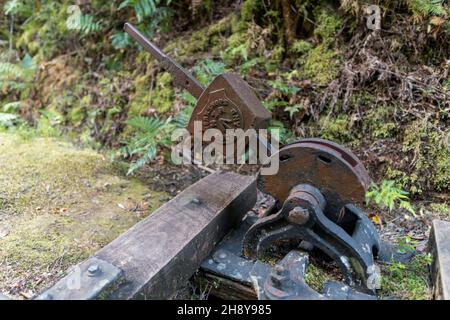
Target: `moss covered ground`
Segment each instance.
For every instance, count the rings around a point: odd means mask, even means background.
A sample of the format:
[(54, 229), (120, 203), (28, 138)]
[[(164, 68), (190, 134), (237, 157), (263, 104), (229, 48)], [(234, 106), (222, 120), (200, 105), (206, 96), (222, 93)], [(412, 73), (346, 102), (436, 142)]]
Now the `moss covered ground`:
[(133, 178), (125, 178), (100, 154), (92, 150), (80, 149), (60, 140), (48, 138), (34, 138), (26, 139), (16, 134), (0, 133), (0, 291), (18, 298), (31, 297), (63, 275), (68, 268), (86, 258), (157, 208), (166, 198), (165, 193), (151, 190), (142, 183)]

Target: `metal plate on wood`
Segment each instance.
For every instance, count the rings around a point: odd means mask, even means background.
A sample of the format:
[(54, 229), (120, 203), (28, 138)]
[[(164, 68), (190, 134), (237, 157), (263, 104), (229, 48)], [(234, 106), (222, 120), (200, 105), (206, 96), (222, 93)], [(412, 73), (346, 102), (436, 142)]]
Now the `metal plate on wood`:
[(230, 172), (217, 172), (204, 178), (188, 188), (155, 212), (99, 251), (95, 256), (119, 267), (124, 271), (124, 282), (111, 294), (110, 299), (168, 299), (179, 289), (185, 286), (188, 280), (197, 270), (204, 259), (208, 256), (215, 246), (242, 218), (253, 206), (256, 201), (256, 182), (254, 177), (241, 175)]
[(95, 257), (93, 257), (72, 268), (68, 275), (60, 280), (52, 287), (37, 297), (37, 300), (89, 300), (106, 298), (111, 290), (112, 290), (119, 284), (123, 274), (122, 270), (107, 262)]

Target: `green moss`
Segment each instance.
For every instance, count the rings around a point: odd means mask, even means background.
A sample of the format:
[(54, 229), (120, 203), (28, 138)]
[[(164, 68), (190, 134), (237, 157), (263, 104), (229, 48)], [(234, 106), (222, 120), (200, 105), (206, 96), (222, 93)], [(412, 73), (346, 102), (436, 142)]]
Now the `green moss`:
[[(447, 190), (450, 188), (450, 181), (448, 178), (450, 175), (450, 151), (447, 144), (448, 132), (435, 129), (439, 126), (439, 122), (434, 123), (425, 118), (413, 122), (404, 130), (402, 151), (414, 159), (410, 166), (412, 168), (410, 174), (411, 178), (410, 185), (416, 184), (421, 186), (426, 189)], [(415, 192), (420, 193), (422, 188)], [(415, 189), (410, 191), (414, 193)]]
[(264, 2), (260, 0), (247, 0), (241, 5), (240, 16), (240, 25), (241, 29), (245, 29), (248, 23), (255, 19), (259, 12), (263, 11), (264, 7)]
[[(387, 180), (394, 180), (396, 185), (402, 186), (406, 185), (412, 181), (416, 181), (418, 177), (411, 176), (407, 174), (407, 173), (400, 170), (394, 169), (390, 167), (387, 167), (385, 171), (384, 176)], [(411, 187), (410, 190), (412, 193), (413, 191), (417, 192), (417, 190), (411, 190)]]
[(210, 39), (209, 38), (208, 34), (201, 30), (199, 30), (201, 31), (193, 32), (189, 41), (189, 46), (187, 47), (186, 54), (193, 54), (197, 52), (202, 51), (206, 48), (208, 47)]
[(395, 133), (397, 126), (393, 121), (394, 115), (394, 107), (387, 105), (375, 105), (369, 109), (363, 120), (363, 128), (364, 132), (369, 134), (372, 138), (386, 138), (390, 137)]
[(37, 126), (36, 131), (39, 136), (51, 138), (49, 137), (58, 137), (62, 134), (59, 128), (59, 124), (57, 124), (53, 122), (49, 119), (45, 117), (40, 117), (38, 121), (37, 122)]
[(152, 191), (135, 179), (128, 179), (117, 174), (117, 170), (105, 160), (102, 155), (90, 150), (78, 150), (66, 143), (54, 139), (34, 138), (24, 140), (17, 135), (0, 133), (0, 197), (1, 201), (0, 226), (8, 230), (10, 234), (0, 239), (0, 261), (5, 262), (0, 265), (0, 291), (13, 291), (14, 284), (25, 283), (28, 288), (36, 292), (52, 283), (61, 276), (68, 267), (82, 260), (115, 238), (159, 206), (163, 193)]
[(284, 52), (285, 50), (283, 45), (279, 44), (274, 47), (270, 53), (270, 57), (267, 60), (265, 64), (265, 68), (268, 73), (273, 72), (277, 70), (283, 58)]
[(325, 271), (311, 263), (310, 263), (305, 274), (305, 282), (314, 290), (320, 293), (324, 292), (323, 291), (324, 285), (329, 279), (329, 277)]
[(304, 76), (311, 79), (321, 85), (328, 84), (331, 80), (335, 79), (338, 73), (340, 62), (335, 51), (329, 49), (323, 44), (322, 44), (309, 51), (304, 62)]
[(232, 22), (235, 18), (235, 14), (230, 14), (213, 24), (192, 33), (190, 37), (180, 37), (171, 42), (165, 47), (164, 51), (168, 53), (177, 60), (180, 64), (192, 62), (189, 60), (195, 53), (202, 52), (211, 51), (216, 54), (223, 49), (222, 44), (221, 37), (228, 34), (231, 30), (231, 26)]
[(320, 131), (319, 133), (322, 138), (326, 139), (340, 143), (349, 143), (355, 141), (355, 134), (351, 130), (351, 121), (347, 115), (339, 115), (333, 118), (327, 117), (322, 117), (319, 122), (320, 127)]
[(383, 297), (391, 297), (410, 300), (419, 300), (430, 299), (431, 297), (429, 278), (430, 276), (429, 269), (431, 262), (431, 256), (428, 254), (421, 254), (414, 257), (411, 262), (407, 264), (397, 263), (392, 263), (382, 270), (381, 288), (378, 293)]
[(342, 22), (340, 18), (336, 13), (331, 11), (327, 9), (321, 8), (319, 6), (320, 10), (317, 14), (316, 23), (317, 24), (314, 30), (314, 34), (322, 39), (322, 43), (326, 45), (330, 45), (336, 39), (336, 35), (338, 31), (342, 26)]
[(431, 205), (430, 203), (430, 208), (433, 212), (440, 213), (446, 216), (450, 216), (450, 207), (448, 204), (444, 203), (432, 203)]
[(307, 53), (305, 57), (301, 57), (299, 61), (303, 66), (303, 70), (304, 76), (311, 79), (315, 82), (321, 85), (324, 85), (335, 79), (338, 73), (340, 64), (340, 60), (336, 51), (331, 48), (336, 38), (336, 33), (342, 26), (342, 21), (334, 12), (319, 6), (315, 13), (317, 24), (313, 33), (321, 39), (321, 44), (312, 49), (308, 47), (308, 43), (297, 41), (292, 48), (303, 54)]
[(309, 52), (311, 50), (312, 46), (313, 45), (309, 42), (304, 40), (296, 40), (292, 45), (290, 49), (292, 52), (297, 54), (302, 55)]
[(79, 126), (85, 118), (86, 114), (86, 111), (84, 107), (83, 106), (79, 106), (71, 109), (70, 109), (68, 117), (70, 122), (73, 126)]
[(150, 107), (151, 97), (149, 93), (150, 89), (150, 78), (147, 74), (142, 76), (137, 76), (133, 82), (134, 90), (134, 94), (131, 98), (130, 106), (128, 112), (128, 117), (133, 117), (138, 116), (142, 114)]
[(135, 93), (131, 99), (130, 108), (128, 112), (128, 117), (133, 117), (144, 114), (149, 108), (153, 108), (160, 113), (164, 113), (168, 111), (172, 108), (175, 97), (173, 88), (171, 75), (167, 72), (160, 72), (156, 77), (155, 85), (153, 89), (150, 88), (150, 77), (147, 75), (137, 77), (134, 82), (134, 89)]
[(171, 75), (167, 72), (163, 72), (158, 74), (156, 78), (156, 85), (154, 89), (150, 94), (151, 103), (154, 108), (160, 113), (164, 113), (168, 111), (172, 108), (174, 99), (174, 94)]
[(80, 99), (78, 103), (72, 103), (71, 106), (73, 106), (69, 111), (69, 113), (68, 118), (72, 125), (77, 126), (81, 125), (82, 123), (85, 119), (87, 115), (87, 110), (91, 109), (92, 103), (92, 97), (90, 94), (86, 94), (88, 95), (85, 95)]

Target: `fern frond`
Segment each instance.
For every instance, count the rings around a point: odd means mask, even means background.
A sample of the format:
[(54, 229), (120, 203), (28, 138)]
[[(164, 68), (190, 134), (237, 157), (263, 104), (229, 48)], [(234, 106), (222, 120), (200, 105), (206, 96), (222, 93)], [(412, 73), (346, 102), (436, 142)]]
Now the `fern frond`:
[(19, 118), (19, 116), (15, 114), (5, 113), (0, 113), (0, 126), (6, 127), (10, 127), (14, 125), (14, 124)]
[(443, 16), (447, 13), (443, 5), (444, 1), (442, 0), (413, 0), (411, 1), (410, 2), (410, 7), (414, 14), (419, 16), (423, 18), (426, 18), (433, 15), (438, 16)]
[(22, 102), (20, 101), (14, 101), (16, 102), (12, 102), (4, 104), (2, 109), (6, 112), (13, 112), (18, 110), (21, 106)]
[(174, 118), (173, 121), (174, 125), (178, 128), (185, 128), (187, 127), (193, 111), (193, 107), (189, 106), (180, 111)]
[(391, 212), (397, 204), (399, 208), (402, 208), (415, 215), (415, 211), (409, 201), (408, 192), (405, 191), (399, 188), (395, 185), (395, 181), (391, 180), (383, 180), (380, 186), (373, 183), (370, 185), (369, 189), (366, 193), (366, 204), (369, 204), (372, 200), (376, 204), (388, 208)]
[(121, 150), (129, 156), (136, 155), (140, 155), (140, 158), (131, 164), (128, 173), (129, 175), (141, 167), (146, 163), (154, 159), (157, 154), (158, 148), (163, 147), (168, 147), (172, 143), (171, 139), (171, 135), (175, 127), (171, 118), (164, 121), (154, 117), (152, 118), (140, 116), (127, 120), (126, 123), (137, 130), (134, 135), (126, 144), (126, 146)]
[(80, 32), (86, 35), (96, 32), (100, 31), (102, 26), (102, 20), (95, 21), (95, 18), (91, 15), (82, 13), (80, 8), (76, 5), (72, 5), (68, 7), (67, 12), (70, 14), (66, 21), (66, 27), (70, 30), (75, 30)]
[(18, 65), (12, 63), (6, 62), (0, 62), (0, 78), (4, 77), (7, 78), (7, 77), (20, 78), (23, 76), (23, 69)]
[(145, 132), (153, 132), (157, 130), (163, 126), (164, 124), (165, 123), (158, 118), (154, 117), (152, 118), (139, 116), (128, 120), (125, 122), (129, 125), (137, 129), (141, 130)]

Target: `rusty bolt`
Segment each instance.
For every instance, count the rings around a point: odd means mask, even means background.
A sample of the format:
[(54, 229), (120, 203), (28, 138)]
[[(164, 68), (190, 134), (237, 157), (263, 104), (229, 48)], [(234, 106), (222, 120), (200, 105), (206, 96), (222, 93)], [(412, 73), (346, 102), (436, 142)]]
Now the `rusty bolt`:
[(295, 207), (289, 212), (288, 216), (288, 220), (293, 223), (300, 225), (302, 225), (308, 222), (309, 218), (309, 213), (308, 209), (300, 207)]
[(284, 267), (280, 265), (276, 265), (274, 268), (274, 269), (276, 273), (276, 274), (280, 275), (284, 273), (283, 272), (285, 271), (285, 268)]
[(219, 263), (228, 257), (228, 255), (226, 251), (224, 250), (220, 250), (213, 254), (213, 260), (217, 263)]
[(225, 252), (220, 252), (219, 257), (219, 258), (224, 259), (228, 256), (227, 255)]
[(285, 282), (286, 283), (289, 279), (289, 270), (286, 270), (283, 266), (279, 265), (275, 265), (273, 272), (270, 275), (270, 279), (272, 284), (274, 288), (281, 288)]

